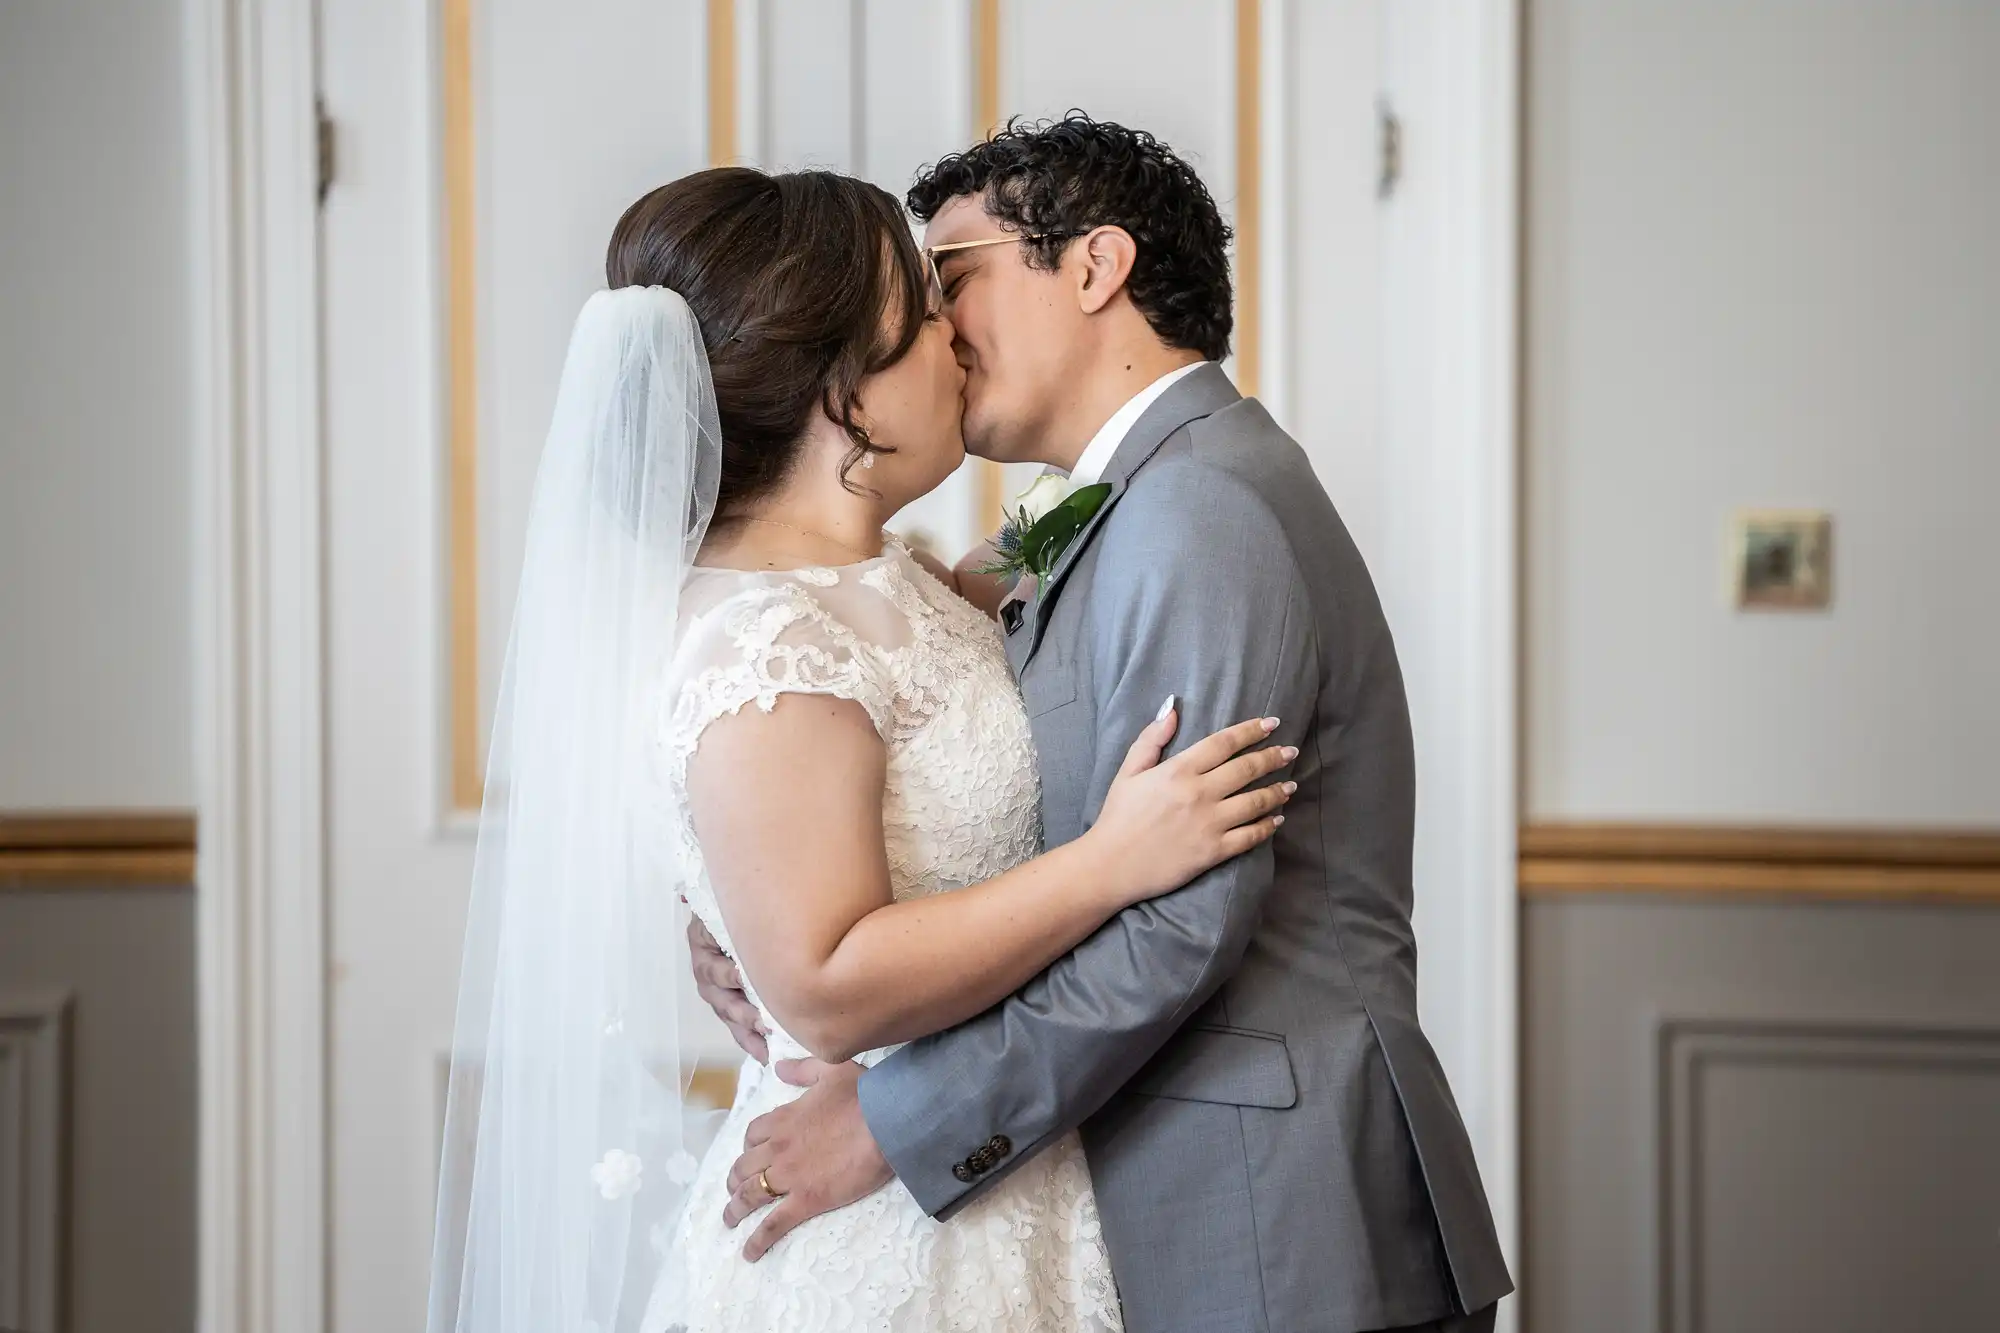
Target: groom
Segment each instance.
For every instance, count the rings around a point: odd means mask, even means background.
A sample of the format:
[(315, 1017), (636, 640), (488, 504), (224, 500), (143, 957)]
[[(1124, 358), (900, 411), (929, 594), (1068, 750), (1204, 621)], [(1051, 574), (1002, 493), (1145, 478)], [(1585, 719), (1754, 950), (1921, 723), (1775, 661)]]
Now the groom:
[[(1040, 461), (1113, 491), (1026, 603), (1002, 616), (1040, 757), (1047, 845), (1074, 840), (1094, 819), (1130, 740), (1175, 693), (1185, 741), (1250, 715), (1281, 718), (1275, 742), (1300, 747), (1286, 823), (1277, 838), (1167, 896), (1127, 910), (1011, 999), (959, 1027), (909, 1045), (871, 1070), (804, 1064), (784, 1072), (810, 1091), (752, 1124), (748, 1139), (785, 1195), (747, 1244), (754, 1258), (794, 1225), (899, 1179), (932, 1216), (949, 1217), (1050, 1139), (1080, 1128), (1128, 1328), (1134, 1333), (1491, 1328), (1495, 1303), (1511, 1289), (1467, 1138), (1437, 1059), (1417, 1021), (1411, 877), (1414, 795), (1412, 739), (1397, 657), (1366, 567), (1299, 447), (1221, 372), (1232, 326), (1227, 227), (1196, 173), (1152, 136), (1075, 115), (1052, 125), (1007, 131), (935, 165), (908, 193), (938, 269), (966, 377), (964, 431), (969, 451), (1000, 462)], [(703, 993), (756, 1054), (728, 959), (697, 950)], [(729, 1221), (768, 1201), (739, 1163)]]

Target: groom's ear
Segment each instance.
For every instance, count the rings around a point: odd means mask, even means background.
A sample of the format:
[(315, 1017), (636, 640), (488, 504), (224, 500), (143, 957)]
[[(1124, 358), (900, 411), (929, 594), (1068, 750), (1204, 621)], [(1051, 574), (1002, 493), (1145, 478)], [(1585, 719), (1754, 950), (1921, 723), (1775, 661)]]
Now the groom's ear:
[(1073, 252), (1082, 260), (1077, 292), (1080, 308), (1087, 314), (1094, 314), (1103, 309), (1126, 284), (1136, 257), (1136, 245), (1130, 234), (1121, 227), (1108, 225), (1096, 228), (1085, 234)]

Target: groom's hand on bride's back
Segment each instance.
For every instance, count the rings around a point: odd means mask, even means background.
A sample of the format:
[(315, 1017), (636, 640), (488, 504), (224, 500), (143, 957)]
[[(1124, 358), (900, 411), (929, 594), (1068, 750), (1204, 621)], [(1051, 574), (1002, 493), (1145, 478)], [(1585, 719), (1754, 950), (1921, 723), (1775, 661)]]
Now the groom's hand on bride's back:
[(758, 1011), (745, 992), (739, 970), (698, 918), (691, 918), (688, 930), (691, 969), (696, 981), (698, 995), (728, 1028), (737, 1045), (760, 1064), (768, 1063), (768, 1047)]

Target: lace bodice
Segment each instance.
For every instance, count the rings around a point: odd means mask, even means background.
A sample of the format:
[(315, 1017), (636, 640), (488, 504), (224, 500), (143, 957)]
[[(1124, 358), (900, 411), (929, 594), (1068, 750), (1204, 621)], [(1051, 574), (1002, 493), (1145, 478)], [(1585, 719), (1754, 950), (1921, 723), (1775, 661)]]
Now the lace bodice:
[[(724, 949), (735, 954), (686, 812), (687, 768), (709, 726), (751, 704), (769, 711), (786, 692), (834, 696), (861, 704), (887, 746), (884, 834), (893, 895), (899, 900), (976, 883), (1012, 868), (1039, 851), (1039, 791), (1031, 735), (995, 626), (892, 542), (882, 557), (858, 565), (768, 574), (698, 568), (683, 591), (681, 628), (672, 671), (665, 737), (670, 808), (678, 811), (674, 839), (689, 903)], [(778, 1059), (804, 1054), (765, 1011)], [(871, 1064), (886, 1052), (870, 1052), (861, 1059)]]
[[(1003, 873), (1039, 851), (1039, 791), (1031, 734), (995, 625), (934, 579), (899, 545), (880, 557), (858, 565), (770, 574), (698, 569), (687, 584), (662, 728), (665, 780), (675, 819), (671, 837), (689, 904), (726, 950), (734, 951), (685, 809), (688, 766), (708, 729), (752, 704), (768, 711), (788, 691), (852, 699), (866, 710), (885, 745), (884, 835), (893, 893), (898, 900), (957, 888)], [(739, 1251), (761, 1213), (731, 1231), (722, 1225), (728, 1174), (751, 1120), (799, 1094), (753, 1061), (744, 1066), (734, 1106), (691, 1183), (685, 1212), (658, 1247), (662, 1262), (641, 1333), (942, 1333), (1120, 1333), (1122, 1318), (1080, 1143), (1072, 1133), (1045, 1146), (946, 1222), (930, 1219), (900, 1182), (800, 1226), (753, 1265)], [(773, 1059), (806, 1054), (761, 1005)]]

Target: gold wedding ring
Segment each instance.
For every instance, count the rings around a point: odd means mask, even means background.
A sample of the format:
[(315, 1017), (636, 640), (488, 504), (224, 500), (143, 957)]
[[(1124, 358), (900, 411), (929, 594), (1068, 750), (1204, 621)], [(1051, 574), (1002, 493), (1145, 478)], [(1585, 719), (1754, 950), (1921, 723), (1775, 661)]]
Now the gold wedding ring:
[(760, 1171), (757, 1181), (761, 1189), (772, 1199), (777, 1199), (783, 1196), (774, 1189), (768, 1177), (768, 1168)]

